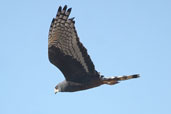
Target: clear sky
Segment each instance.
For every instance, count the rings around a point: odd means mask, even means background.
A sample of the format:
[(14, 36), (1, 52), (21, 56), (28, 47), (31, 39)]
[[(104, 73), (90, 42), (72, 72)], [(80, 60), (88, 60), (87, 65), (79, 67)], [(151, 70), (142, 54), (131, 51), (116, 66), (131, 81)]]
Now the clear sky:
[[(0, 85), (0, 114), (171, 114), (171, 101), (171, 0), (26, 0), (1, 0), (0, 3)], [(47, 51), (49, 27), (52, 19), (56, 14), (57, 10), (60, 5), (64, 6), (66, 4), (72, 9), (71, 17), (75, 17), (77, 31), (81, 41), (88, 50), (90, 56), (94, 63), (97, 70), (106, 76), (124, 75), (137, 73), (141, 74), (141, 78), (122, 82), (120, 84), (113, 86), (104, 85), (97, 88), (87, 90), (73, 93), (62, 93), (54, 94), (54, 88), (60, 81), (64, 80), (62, 73), (54, 66), (49, 61)]]

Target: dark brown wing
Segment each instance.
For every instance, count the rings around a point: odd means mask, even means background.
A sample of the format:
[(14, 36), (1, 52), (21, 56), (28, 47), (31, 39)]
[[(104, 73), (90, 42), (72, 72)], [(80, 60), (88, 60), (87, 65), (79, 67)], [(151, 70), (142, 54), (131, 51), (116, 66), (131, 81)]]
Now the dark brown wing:
[(89, 54), (88, 56), (87, 51), (79, 40), (77, 33), (75, 29), (74, 22), (75, 24), (74, 18), (68, 18), (71, 11), (71, 9), (70, 7), (67, 11), (67, 6), (64, 6), (63, 10), (61, 6), (60, 6), (57, 13), (56, 18), (53, 19), (51, 24), (49, 32), (48, 45), (48, 50), (49, 58), (50, 62), (59, 68), (64, 75), (67, 81), (68, 80), (73, 81), (80, 82), (88, 80), (93, 76), (97, 77), (99, 76), (91, 60)]

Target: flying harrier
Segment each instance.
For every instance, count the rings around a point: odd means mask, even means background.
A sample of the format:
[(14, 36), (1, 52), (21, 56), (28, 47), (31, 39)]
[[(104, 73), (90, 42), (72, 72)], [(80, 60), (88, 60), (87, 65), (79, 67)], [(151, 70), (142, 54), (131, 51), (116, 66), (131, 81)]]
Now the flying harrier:
[(75, 23), (74, 18), (69, 18), (70, 12), (71, 12), (71, 8), (67, 9), (67, 8), (66, 4), (63, 9), (62, 9), (61, 5), (59, 8), (56, 17), (52, 20), (49, 32), (48, 41), (48, 54), (50, 62), (58, 68), (60, 69), (60, 70), (63, 74), (66, 80), (65, 80), (57, 85), (56, 85), (55, 89), (55, 93), (60, 92), (72, 92), (89, 89), (92, 88), (105, 84), (112, 85), (117, 84), (119, 81), (126, 80), (134, 78), (138, 78), (139, 76), (138, 74), (125, 76), (117, 77), (112, 77), (106, 78), (102, 75), (99, 74), (95, 69), (95, 67), (93, 63), (88, 54), (86, 49), (80, 41), (75, 28)]

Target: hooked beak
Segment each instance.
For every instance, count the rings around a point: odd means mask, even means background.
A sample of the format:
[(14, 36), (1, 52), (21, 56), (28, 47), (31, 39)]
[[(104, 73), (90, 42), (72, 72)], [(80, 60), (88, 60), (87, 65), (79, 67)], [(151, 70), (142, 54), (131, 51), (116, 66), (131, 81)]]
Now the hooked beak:
[(55, 94), (59, 92), (59, 89), (56, 89), (55, 87), (54, 92)]

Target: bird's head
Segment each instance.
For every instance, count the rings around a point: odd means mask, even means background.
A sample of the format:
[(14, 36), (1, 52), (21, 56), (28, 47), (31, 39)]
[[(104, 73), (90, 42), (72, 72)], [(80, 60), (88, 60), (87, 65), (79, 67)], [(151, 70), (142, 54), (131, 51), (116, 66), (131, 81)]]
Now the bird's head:
[(54, 90), (54, 92), (55, 94), (61, 91), (60, 87), (56, 86)]

